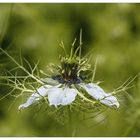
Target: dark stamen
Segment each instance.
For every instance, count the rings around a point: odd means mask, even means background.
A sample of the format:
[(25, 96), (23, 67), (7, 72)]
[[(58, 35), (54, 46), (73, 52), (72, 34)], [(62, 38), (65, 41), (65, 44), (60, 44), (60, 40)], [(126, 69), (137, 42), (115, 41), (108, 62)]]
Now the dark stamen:
[(72, 84), (78, 84), (82, 82), (81, 78), (79, 77), (78, 77), (75, 79), (70, 79), (66, 80), (68, 79), (62, 79), (64, 78), (60, 75), (55, 75), (57, 76), (52, 76), (52, 80), (53, 79), (59, 82), (59, 83), (71, 85)]

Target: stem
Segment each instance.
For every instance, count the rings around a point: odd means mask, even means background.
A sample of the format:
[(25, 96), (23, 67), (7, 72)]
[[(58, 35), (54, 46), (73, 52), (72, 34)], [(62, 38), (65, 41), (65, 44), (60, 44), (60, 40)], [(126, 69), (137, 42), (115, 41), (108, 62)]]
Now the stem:
[(80, 29), (80, 33), (79, 46), (79, 58), (81, 58), (81, 48), (83, 43), (82, 42), (82, 29)]
[(94, 68), (92, 78), (91, 82), (93, 82), (95, 78), (96, 71), (97, 67), (97, 59), (96, 59)]
[(0, 49), (0, 50), (10, 58), (14, 63), (26, 73), (32, 78), (38, 82), (43, 85), (44, 83), (33, 75), (31, 74), (22, 66), (11, 56), (5, 51), (1, 48)]

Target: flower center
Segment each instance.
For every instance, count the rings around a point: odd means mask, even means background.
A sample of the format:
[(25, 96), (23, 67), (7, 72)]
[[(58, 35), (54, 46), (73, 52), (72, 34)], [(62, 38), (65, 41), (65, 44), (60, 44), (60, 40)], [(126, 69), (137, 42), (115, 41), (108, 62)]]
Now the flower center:
[[(71, 85), (72, 84), (78, 84), (84, 81), (85, 79), (85, 74), (83, 74), (83, 72), (87, 72), (90, 68), (90, 66), (87, 61), (89, 61), (85, 58), (81, 58), (80, 51), (80, 45), (74, 52), (74, 45), (71, 50), (70, 54), (67, 54), (65, 51), (65, 56), (59, 56), (61, 64), (62, 65), (54, 67), (55, 76), (54, 74), (52, 77), (52, 79), (57, 80), (59, 83)], [(77, 53), (79, 53), (78, 57), (77, 54)]]
[(52, 79), (56, 80), (60, 83), (65, 84), (70, 84), (68, 85), (74, 84), (78, 84), (82, 82), (81, 78), (79, 77), (78, 77), (74, 79), (65, 79), (60, 75), (55, 75), (57, 76), (52, 76)]
[(53, 79), (58, 81), (60, 83), (73, 84), (77, 84), (82, 82), (81, 78), (79, 76), (79, 66), (78, 62), (72, 59), (68, 59), (67, 57), (63, 57), (61, 60), (61, 69), (59, 71), (60, 75), (57, 75), (52, 77)]

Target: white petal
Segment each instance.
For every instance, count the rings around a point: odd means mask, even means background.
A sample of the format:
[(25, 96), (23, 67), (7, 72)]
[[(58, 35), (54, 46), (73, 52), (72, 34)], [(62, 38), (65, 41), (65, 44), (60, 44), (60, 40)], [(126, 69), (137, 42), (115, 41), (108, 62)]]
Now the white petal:
[(47, 85), (43, 85), (45, 86), (41, 86), (41, 87), (37, 89), (37, 92), (33, 93), (24, 104), (22, 104), (17, 108), (20, 110), (26, 108), (31, 105), (37, 101), (43, 96), (43, 97), (47, 95), (47, 93), (48, 89), (52, 87), (53, 86)]
[(66, 105), (70, 104), (74, 101), (77, 94), (77, 93), (76, 89), (65, 88), (63, 91), (61, 98), (62, 96), (62, 100), (61, 105)]
[(119, 104), (116, 98), (116, 97), (113, 96), (109, 94), (105, 93), (103, 89), (97, 85), (92, 83), (88, 83), (90, 84), (80, 84), (80, 86), (86, 90), (88, 94), (89, 94), (97, 100), (100, 100), (100, 102), (108, 106), (116, 106), (118, 109), (119, 105)]
[(62, 105), (66, 105), (70, 104), (74, 101), (77, 94), (77, 93), (76, 89), (73, 89), (66, 87), (63, 89), (64, 88), (53, 87), (55, 88), (51, 88), (48, 92), (48, 98), (50, 105), (55, 105), (53, 106)]
[(103, 89), (102, 89), (98, 86), (95, 84), (90, 83), (88, 84), (80, 84), (88, 93), (89, 94), (95, 98), (96, 100), (100, 100), (100, 99), (104, 98), (105, 95)]
[(42, 81), (50, 85), (54, 86), (59, 85), (59, 82), (51, 78), (44, 78), (46, 79), (42, 79)]
[(100, 102), (106, 105), (114, 107), (112, 106), (114, 106), (118, 108), (119, 108), (119, 102), (118, 102), (116, 97), (113, 96), (108, 94), (108, 95), (109, 96), (104, 99), (100, 100)]

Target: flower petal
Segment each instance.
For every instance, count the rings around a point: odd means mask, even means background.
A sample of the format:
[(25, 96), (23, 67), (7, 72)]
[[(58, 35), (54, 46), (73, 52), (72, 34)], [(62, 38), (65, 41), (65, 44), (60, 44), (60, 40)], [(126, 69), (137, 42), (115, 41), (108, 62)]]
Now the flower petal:
[(100, 102), (108, 106), (112, 106), (113, 107), (114, 106), (118, 108), (119, 108), (119, 105), (120, 107), (118, 100), (117, 102), (117, 98), (109, 94), (107, 95), (109, 96), (104, 99), (101, 99)]
[(43, 85), (45, 86), (41, 86), (41, 87), (37, 89), (37, 92), (33, 93), (24, 104), (22, 104), (17, 108), (20, 110), (26, 108), (34, 103), (39, 100), (42, 95), (43, 97), (47, 95), (47, 93), (48, 89), (52, 87), (53, 86), (47, 85)]
[(41, 79), (44, 83), (54, 86), (60, 85), (59, 84), (59, 82), (51, 78), (43, 78), (45, 79)]
[(105, 93), (103, 89), (97, 85), (92, 83), (88, 83), (90, 84), (80, 84), (80, 86), (86, 90), (89, 95), (90, 95), (97, 100), (100, 100), (100, 102), (108, 106), (116, 106), (118, 108), (119, 107), (119, 103), (116, 98), (117, 97), (115, 97), (110, 94)]
[(77, 93), (76, 89), (74, 89), (66, 87), (63, 89), (64, 88), (53, 87), (55, 88), (51, 88), (48, 92), (48, 98), (50, 105), (55, 105), (53, 106), (57, 107), (57, 105), (66, 105), (70, 104), (74, 101), (77, 94)]
[(103, 99), (105, 97), (105, 93), (104, 93), (103, 89), (102, 89), (98, 86), (95, 84), (90, 83), (88, 84), (80, 84), (82, 88), (84, 88), (88, 93), (89, 94), (97, 100)]

